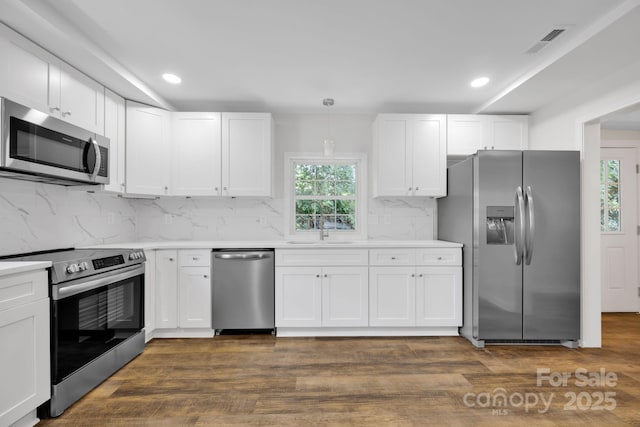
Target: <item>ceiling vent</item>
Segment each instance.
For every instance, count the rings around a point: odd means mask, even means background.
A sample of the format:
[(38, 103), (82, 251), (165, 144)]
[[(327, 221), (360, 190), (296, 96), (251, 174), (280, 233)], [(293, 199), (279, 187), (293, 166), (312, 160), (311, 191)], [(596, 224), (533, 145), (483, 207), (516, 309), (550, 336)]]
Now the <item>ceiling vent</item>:
[(545, 47), (559, 36), (566, 31), (566, 28), (557, 28), (552, 30), (547, 34), (543, 37), (530, 48), (525, 52), (528, 54), (533, 54), (538, 52)]

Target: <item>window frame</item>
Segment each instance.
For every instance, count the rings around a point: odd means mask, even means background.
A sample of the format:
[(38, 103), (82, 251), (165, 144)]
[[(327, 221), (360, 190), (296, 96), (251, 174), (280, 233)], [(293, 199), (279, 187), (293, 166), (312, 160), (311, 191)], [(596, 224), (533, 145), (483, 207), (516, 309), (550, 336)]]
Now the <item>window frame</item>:
[(356, 229), (352, 231), (327, 229), (329, 236), (324, 239), (330, 241), (340, 241), (363, 240), (367, 239), (367, 204), (367, 175), (366, 171), (367, 161), (366, 153), (342, 153), (330, 157), (326, 157), (318, 153), (285, 153), (285, 166), (284, 192), (285, 196), (284, 223), (284, 235), (286, 240), (305, 241), (319, 241), (319, 230), (297, 231), (295, 227), (295, 203), (296, 199), (295, 190), (295, 165), (303, 163), (320, 164), (354, 164), (356, 180), (355, 217)]

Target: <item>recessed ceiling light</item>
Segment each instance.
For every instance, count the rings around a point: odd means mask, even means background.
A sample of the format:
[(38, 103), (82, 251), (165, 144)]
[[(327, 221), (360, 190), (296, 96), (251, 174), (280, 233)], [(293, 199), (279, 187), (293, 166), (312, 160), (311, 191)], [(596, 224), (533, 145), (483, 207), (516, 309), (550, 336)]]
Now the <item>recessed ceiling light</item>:
[(168, 73), (166, 73), (162, 75), (162, 76), (164, 80), (172, 84), (177, 84), (181, 83), (182, 79), (178, 76), (174, 74)]
[(476, 88), (482, 87), (489, 83), (490, 79), (487, 77), (480, 77), (471, 81), (470, 86)]

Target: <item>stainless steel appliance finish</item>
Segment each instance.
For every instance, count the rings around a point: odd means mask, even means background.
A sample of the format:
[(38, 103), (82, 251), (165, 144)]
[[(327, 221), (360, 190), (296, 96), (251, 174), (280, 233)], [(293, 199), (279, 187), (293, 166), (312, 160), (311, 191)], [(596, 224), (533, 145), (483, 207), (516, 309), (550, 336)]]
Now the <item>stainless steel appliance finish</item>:
[(478, 346), (488, 343), (557, 343), (575, 347), (580, 336), (580, 161), (578, 152), (556, 151), (481, 151), (475, 155), (448, 168), (448, 196), (438, 201), (438, 239), (463, 242), (464, 296), (464, 316), (461, 334)]
[(0, 176), (65, 185), (109, 184), (108, 168), (109, 150), (109, 142), (108, 138), (78, 127), (59, 119), (4, 98), (0, 98)]
[(218, 334), (222, 329), (243, 330), (266, 329), (274, 330), (275, 324), (275, 278), (274, 253), (273, 249), (242, 250), (216, 250), (212, 252), (212, 326)]
[(51, 304), (51, 369), (52, 391), (50, 400), (39, 408), (39, 416), (59, 416), (69, 406), (143, 351), (145, 342), (144, 329), (144, 290), (145, 256), (143, 250), (117, 249), (100, 250), (86, 249), (78, 250), (66, 249), (6, 257), (15, 260), (33, 261), (44, 260), (53, 262), (49, 272)]

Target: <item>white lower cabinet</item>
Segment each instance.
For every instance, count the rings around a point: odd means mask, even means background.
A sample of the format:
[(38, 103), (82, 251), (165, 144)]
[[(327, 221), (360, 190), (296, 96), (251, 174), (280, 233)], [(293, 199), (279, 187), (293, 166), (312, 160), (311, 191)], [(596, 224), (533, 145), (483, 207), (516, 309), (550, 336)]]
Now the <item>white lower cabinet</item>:
[(368, 325), (368, 274), (367, 267), (329, 266), (327, 267), (276, 267), (276, 326), (293, 327), (349, 326), (354, 327)]
[(276, 327), (310, 328), (325, 327), (357, 327), (368, 326), (368, 275), (366, 250), (333, 250), (329, 249), (313, 250), (286, 250), (276, 250), (275, 289)]
[(144, 250), (146, 259), (145, 268), (144, 295), (145, 303), (144, 302), (145, 318), (145, 341), (149, 341), (153, 336), (156, 325), (156, 250)]
[(36, 408), (50, 398), (50, 353), (48, 280), (46, 270), (40, 270), (13, 274), (0, 277), (0, 342), (2, 346), (0, 353), (0, 425), (33, 425), (37, 423)]
[(159, 337), (204, 336), (213, 336), (213, 330), (211, 326), (211, 303), (210, 250), (156, 250), (156, 328), (154, 336)]
[(370, 294), (370, 325), (399, 327), (410, 326), (439, 327), (458, 327), (462, 325), (462, 277), (460, 249), (429, 249), (390, 249), (370, 251)]
[(460, 248), (391, 248), (366, 250), (352, 249), (290, 249), (276, 250), (276, 324), (278, 335), (288, 336), (341, 335), (457, 335), (462, 322), (462, 276)]
[(369, 322), (371, 326), (415, 326), (415, 267), (371, 267), (369, 272), (370, 282), (370, 318)]
[(416, 272), (416, 326), (462, 326), (462, 274), (461, 267), (449, 267), (439, 266), (437, 267), (417, 267)]

